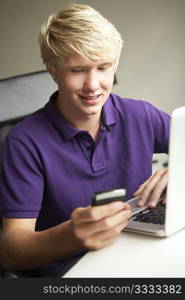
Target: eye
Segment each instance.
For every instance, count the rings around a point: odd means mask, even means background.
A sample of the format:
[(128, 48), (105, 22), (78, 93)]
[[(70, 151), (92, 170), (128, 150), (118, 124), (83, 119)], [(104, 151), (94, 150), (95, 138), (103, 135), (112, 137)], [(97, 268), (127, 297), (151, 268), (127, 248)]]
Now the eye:
[(70, 69), (70, 72), (75, 73), (75, 74), (83, 72), (83, 69)]
[(111, 68), (112, 64), (110, 63), (106, 64), (104, 64), (99, 66), (98, 69), (98, 70), (103, 71), (105, 71)]
[(99, 67), (98, 70), (103, 71), (109, 68), (107, 67)]

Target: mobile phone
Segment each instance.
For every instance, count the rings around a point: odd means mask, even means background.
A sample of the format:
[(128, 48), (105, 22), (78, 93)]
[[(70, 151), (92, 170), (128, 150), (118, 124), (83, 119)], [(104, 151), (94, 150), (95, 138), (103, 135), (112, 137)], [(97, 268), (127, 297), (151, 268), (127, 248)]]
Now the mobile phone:
[(124, 201), (126, 193), (126, 189), (119, 188), (121, 189), (113, 189), (100, 192), (94, 194), (92, 198), (92, 206), (102, 205), (110, 203), (114, 201)]

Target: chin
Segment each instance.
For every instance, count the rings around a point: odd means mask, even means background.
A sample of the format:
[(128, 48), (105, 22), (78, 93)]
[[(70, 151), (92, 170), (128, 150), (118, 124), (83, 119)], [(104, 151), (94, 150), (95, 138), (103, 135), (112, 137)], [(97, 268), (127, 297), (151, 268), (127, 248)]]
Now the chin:
[(102, 109), (102, 105), (101, 107), (92, 108), (85, 111), (86, 115), (90, 115), (88, 116), (92, 115), (95, 115), (100, 113)]

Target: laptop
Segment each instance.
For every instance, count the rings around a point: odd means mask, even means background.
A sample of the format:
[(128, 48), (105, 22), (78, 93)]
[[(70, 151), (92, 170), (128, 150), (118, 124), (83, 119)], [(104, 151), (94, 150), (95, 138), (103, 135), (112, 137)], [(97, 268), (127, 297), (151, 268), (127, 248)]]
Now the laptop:
[(159, 202), (156, 208), (152, 209), (148, 209), (147, 207), (137, 207), (138, 197), (129, 200), (133, 213), (133, 214), (124, 230), (126, 231), (155, 236), (162, 237), (167, 237), (179, 231), (185, 227), (185, 106), (174, 109), (171, 116), (169, 150), (168, 171), (167, 199), (165, 207)]

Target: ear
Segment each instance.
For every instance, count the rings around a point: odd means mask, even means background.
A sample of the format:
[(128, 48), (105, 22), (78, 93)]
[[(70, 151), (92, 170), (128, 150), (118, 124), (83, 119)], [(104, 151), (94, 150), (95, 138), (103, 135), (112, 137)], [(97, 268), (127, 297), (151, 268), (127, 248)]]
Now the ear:
[(58, 84), (57, 72), (55, 68), (53, 67), (47, 66), (47, 70), (51, 75), (55, 82)]

